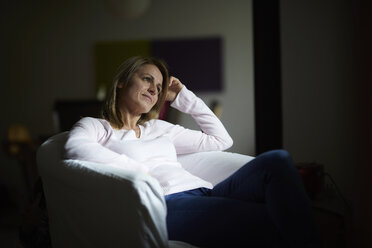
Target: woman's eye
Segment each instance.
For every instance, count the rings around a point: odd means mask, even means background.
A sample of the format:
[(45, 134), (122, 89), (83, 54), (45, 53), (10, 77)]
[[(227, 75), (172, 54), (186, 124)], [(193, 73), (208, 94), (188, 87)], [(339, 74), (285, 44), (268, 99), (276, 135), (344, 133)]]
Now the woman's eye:
[(145, 76), (144, 81), (150, 81), (152, 80), (148, 77), (146, 77)]

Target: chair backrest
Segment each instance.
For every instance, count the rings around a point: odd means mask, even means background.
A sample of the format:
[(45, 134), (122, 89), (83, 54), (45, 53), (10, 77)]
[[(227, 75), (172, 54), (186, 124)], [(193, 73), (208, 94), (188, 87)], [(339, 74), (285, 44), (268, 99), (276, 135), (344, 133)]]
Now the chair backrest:
[(37, 158), (38, 166), (43, 183), (46, 199), (50, 225), (50, 231), (53, 247), (168, 247), (168, 240), (166, 228), (166, 209), (160, 186), (155, 179), (141, 173), (135, 173), (94, 163), (72, 160), (62, 160), (62, 154), (63, 146), (66, 140), (67, 132), (52, 137), (39, 148)]

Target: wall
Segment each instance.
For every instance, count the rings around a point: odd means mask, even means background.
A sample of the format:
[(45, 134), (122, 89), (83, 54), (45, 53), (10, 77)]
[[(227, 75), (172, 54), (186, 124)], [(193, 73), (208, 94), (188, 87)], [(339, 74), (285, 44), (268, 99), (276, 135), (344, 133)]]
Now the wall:
[[(367, 208), (371, 206), (370, 195), (371, 184), (370, 177), (370, 160), (362, 160), (362, 151), (369, 149), (363, 145), (370, 144), (370, 120), (371, 116), (370, 97), (370, 55), (371, 25), (370, 11), (371, 4), (365, 4), (369, 1), (335, 0), (323, 1), (319, 0), (311, 1), (286, 0), (281, 2), (282, 79), (283, 113), (283, 131), (284, 147), (290, 151), (297, 162), (318, 162), (324, 164), (326, 171), (330, 173), (340, 187), (345, 197), (351, 202), (353, 211), (354, 247), (369, 247), (371, 241), (372, 227), (370, 221), (371, 215)], [(359, 2), (365, 2), (364, 6), (359, 6)], [(364, 78), (360, 77), (361, 73), (363, 68)], [(360, 17), (361, 9), (363, 13), (363, 18)], [(361, 61), (360, 54), (365, 61)], [(369, 5), (369, 9), (363, 9)], [(364, 103), (360, 102), (363, 97)]]
[(362, 148), (361, 161), (357, 166), (358, 169), (355, 174), (356, 186), (357, 190), (355, 193), (356, 198), (355, 203), (355, 238), (356, 242), (355, 247), (369, 247), (372, 242), (372, 215), (371, 211), (372, 207), (372, 200), (371, 196), (372, 182), (371, 178), (372, 172), (372, 164), (370, 155), (372, 144), (372, 83), (372, 70), (371, 72), (372, 63), (371, 59), (372, 55), (372, 28), (371, 30), (372, 20), (371, 12), (372, 10), (372, 2), (368, 0), (359, 0), (358, 23), (358, 36), (359, 40), (358, 45), (358, 53), (360, 60), (360, 66), (358, 72), (361, 81), (360, 90), (361, 114), (359, 118), (361, 125), (360, 131)]
[[(231, 151), (254, 154), (254, 129), (252, 40), (251, 1), (237, 0), (227, 2), (222, 0), (189, 1), (153, 0), (149, 9), (141, 18), (133, 20), (124, 20), (111, 14), (105, 6), (104, 0), (84, 0), (76, 1), (68, 0), (62, 2), (58, 1), (44, 2), (14, 1), (2, 6), (2, 29), (5, 35), (1, 41), (1, 48), (4, 55), (1, 61), (1, 107), (2, 114), (1, 129), (1, 140), (4, 140), (6, 128), (12, 123), (21, 123), (28, 126), (35, 140), (41, 135), (53, 134), (52, 107), (55, 99), (75, 99), (95, 97), (93, 62), (93, 46), (96, 41), (117, 40), (128, 40), (160, 38), (199, 37), (218, 35), (224, 39), (223, 57), (225, 90), (219, 93), (211, 93), (199, 95), (209, 104), (213, 99), (218, 99), (222, 104), (224, 110), (222, 120), (234, 139), (235, 144)], [(180, 119), (184, 125), (194, 127), (186, 116)], [(1, 162), (6, 163), (4, 157)]]
[(345, 191), (350, 190), (350, 177), (354, 171), (355, 161), (357, 153), (357, 132), (358, 128), (357, 117), (359, 113), (357, 106), (357, 93), (355, 69), (355, 32), (353, 16), (353, 6), (350, 1), (322, 1), (281, 1), (282, 69), (283, 119), (283, 131), (284, 147), (291, 151), (296, 161), (323, 163), (336, 180)]

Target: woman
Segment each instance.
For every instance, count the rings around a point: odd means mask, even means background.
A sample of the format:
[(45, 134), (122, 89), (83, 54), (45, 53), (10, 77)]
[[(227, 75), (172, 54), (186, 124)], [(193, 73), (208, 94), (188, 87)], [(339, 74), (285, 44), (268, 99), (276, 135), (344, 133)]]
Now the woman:
[[(65, 147), (65, 158), (84, 160), (123, 167), (135, 171), (147, 173), (158, 180), (163, 190), (167, 206), (167, 226), (170, 239), (184, 241), (198, 246), (209, 247), (321, 247), (311, 212), (311, 208), (300, 178), (288, 153), (281, 150), (264, 153), (248, 163), (231, 176), (213, 188), (212, 184), (185, 171), (177, 160), (177, 154), (228, 149), (233, 142), (223, 125), (208, 107), (176, 78), (168, 76), (168, 71), (162, 62), (154, 58), (132, 57), (121, 65), (113, 81), (113, 85), (103, 109), (103, 119), (84, 118), (77, 122), (70, 132)], [(192, 116), (203, 131), (194, 131), (156, 119), (164, 101), (170, 101), (172, 107)]]

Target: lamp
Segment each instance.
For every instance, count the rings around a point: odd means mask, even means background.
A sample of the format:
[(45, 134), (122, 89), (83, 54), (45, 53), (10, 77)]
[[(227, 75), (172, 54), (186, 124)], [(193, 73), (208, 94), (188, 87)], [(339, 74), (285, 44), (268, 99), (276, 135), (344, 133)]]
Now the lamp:
[(145, 13), (145, 12), (148, 8), (150, 4), (150, 0), (106, 0), (106, 3), (110, 11), (116, 15), (124, 19), (133, 19), (137, 18)]

